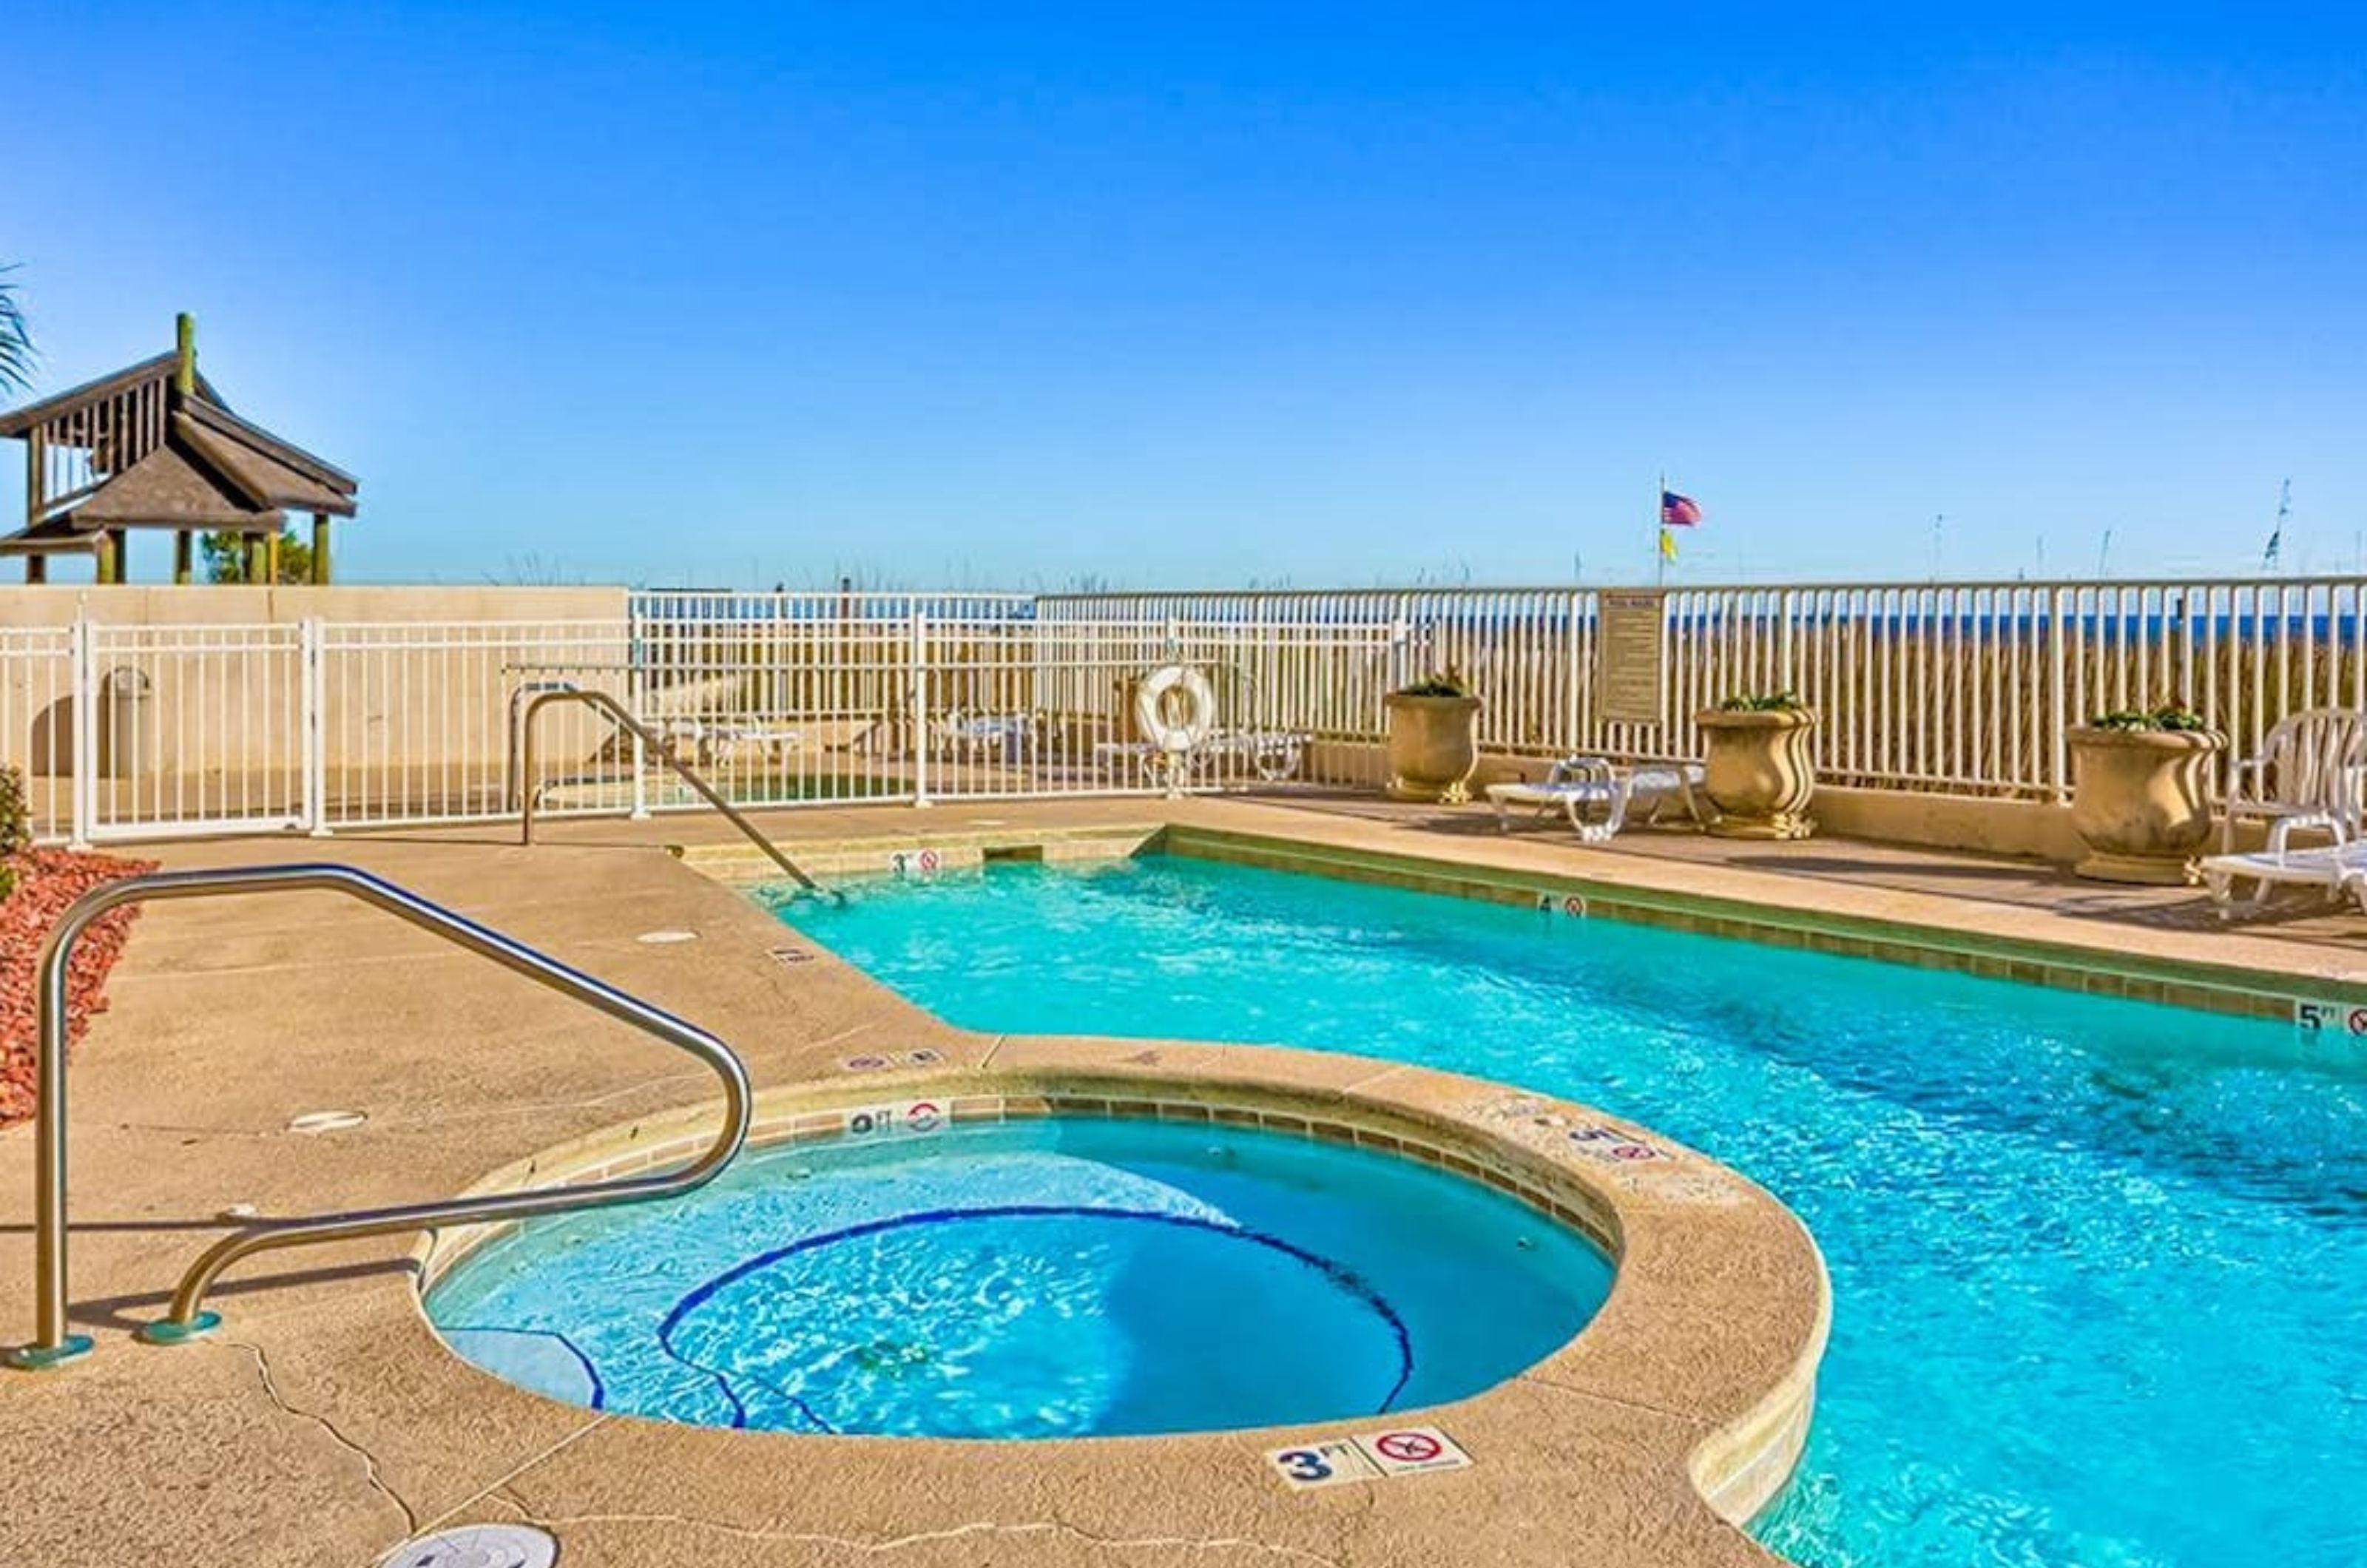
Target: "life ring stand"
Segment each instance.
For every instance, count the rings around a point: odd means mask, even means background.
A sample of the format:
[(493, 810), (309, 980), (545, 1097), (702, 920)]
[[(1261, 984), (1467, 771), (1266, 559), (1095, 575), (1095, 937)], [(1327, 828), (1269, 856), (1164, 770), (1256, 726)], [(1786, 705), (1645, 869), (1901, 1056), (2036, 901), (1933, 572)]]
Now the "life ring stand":
[(1213, 732), (1217, 717), (1217, 698), (1206, 674), (1195, 667), (1172, 663), (1154, 670), (1143, 679), (1135, 694), (1135, 716), (1141, 736), (1156, 750), (1172, 756), (1185, 755), (1202, 746)]

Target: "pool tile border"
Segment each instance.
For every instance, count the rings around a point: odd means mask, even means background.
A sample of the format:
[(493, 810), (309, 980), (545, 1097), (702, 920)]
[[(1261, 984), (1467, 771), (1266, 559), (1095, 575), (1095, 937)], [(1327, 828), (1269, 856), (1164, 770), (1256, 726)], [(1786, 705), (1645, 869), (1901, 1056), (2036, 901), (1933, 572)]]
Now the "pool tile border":
[(2289, 1022), (2301, 995), (2348, 1005), (2367, 1005), (2367, 983), (2279, 975), (2024, 939), (2007, 940), (1932, 924), (1824, 912), (1795, 906), (1646, 888), (1551, 871), (1526, 871), (1362, 849), (1351, 850), (1269, 835), (1172, 824), (1146, 848), (1156, 852), (1518, 907), (1535, 907), (1574, 897), (1583, 899), (1584, 916), (1725, 939), (1938, 970), (2193, 1010)]
[[(791, 844), (799, 866), (821, 878), (870, 875), (921, 876), (974, 871), (991, 862), (1017, 860), (1052, 863), (1095, 863), (1125, 860), (1138, 853), (1162, 830), (1155, 825), (1065, 828), (1028, 827), (932, 829), (918, 827), (906, 832)], [(780, 880), (777, 866), (753, 846), (734, 842), (674, 847), (674, 853), (695, 870), (735, 886), (750, 886)]]
[[(1070, 1093), (957, 1094), (946, 1098), (948, 1125), (975, 1125), (1064, 1117), (1142, 1120), (1253, 1129), (1404, 1158), (1489, 1186), (1580, 1234), (1615, 1261), (1621, 1247), (1616, 1212), (1583, 1184), (1550, 1164), (1534, 1168), (1478, 1145), (1456, 1145), (1456, 1134), (1380, 1125), (1384, 1111), (1332, 1112), (1143, 1093)], [(511, 1190), (531, 1180), (546, 1185), (599, 1182), (687, 1164), (709, 1146), (711, 1128), (685, 1133), (660, 1126), (651, 1141), (642, 1141), (645, 1121), (591, 1135), (584, 1148), (570, 1144), (497, 1172), (470, 1189), (470, 1194)], [(924, 1143), (933, 1134), (853, 1134), (846, 1130), (846, 1113), (866, 1105), (923, 1098), (909, 1082), (886, 1100), (874, 1091), (821, 1110), (776, 1109), (760, 1111), (748, 1134), (748, 1151), (845, 1143)], [(452, 1227), (425, 1244), (418, 1254), (425, 1290), (471, 1253), (517, 1229), (515, 1221)]]

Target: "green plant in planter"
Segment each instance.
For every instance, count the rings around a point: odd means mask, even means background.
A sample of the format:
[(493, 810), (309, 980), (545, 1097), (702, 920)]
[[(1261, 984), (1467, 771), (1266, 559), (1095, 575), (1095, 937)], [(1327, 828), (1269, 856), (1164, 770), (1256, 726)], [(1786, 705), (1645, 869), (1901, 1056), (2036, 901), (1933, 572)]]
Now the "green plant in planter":
[(2126, 732), (2201, 732), (2210, 728), (2203, 716), (2188, 708), (2175, 705), (2164, 705), (2149, 709), (2120, 710), (2095, 716), (2089, 721), (2090, 728), (2102, 730)]
[(1764, 694), (1740, 694), (1730, 695), (1719, 704), (1719, 710), (1725, 712), (1786, 712), (1801, 710), (1807, 705), (1798, 694), (1788, 690)]
[(1410, 697), (1461, 698), (1471, 695), (1467, 683), (1455, 671), (1451, 670), (1434, 673), (1399, 688), (1395, 694)]

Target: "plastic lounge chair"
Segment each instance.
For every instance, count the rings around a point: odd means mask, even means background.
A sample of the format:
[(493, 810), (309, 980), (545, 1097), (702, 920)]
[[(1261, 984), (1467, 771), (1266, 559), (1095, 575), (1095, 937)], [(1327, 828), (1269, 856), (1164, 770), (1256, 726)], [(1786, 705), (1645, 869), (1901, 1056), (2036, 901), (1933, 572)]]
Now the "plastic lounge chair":
[(1246, 730), (1218, 730), (1194, 750), (1192, 759), (1206, 772), (1221, 775), (1229, 763), (1240, 764), (1263, 782), (1280, 782), (1296, 776), (1303, 764), (1306, 748), (1313, 737), (1305, 731)]
[(799, 729), (760, 723), (743, 723), (684, 716), (663, 720), (656, 728), (659, 737), (681, 758), (685, 756), (694, 766), (706, 767), (723, 763), (745, 749), (753, 749), (765, 758), (801, 749), (803, 738)]
[(1640, 802), (1648, 807), (1648, 820), (1656, 820), (1670, 800), (1679, 801), (1695, 823), (1703, 819), (1693, 787), (1702, 782), (1703, 771), (1698, 764), (1648, 764), (1624, 768), (1601, 757), (1574, 757), (1554, 763), (1543, 783), (1513, 782), (1488, 785), (1485, 794), (1496, 811), (1500, 830), (1510, 831), (1509, 807), (1532, 806), (1544, 815), (1560, 809), (1582, 842), (1606, 842), (1622, 831), (1632, 808)]
[(2222, 851), (2232, 852), (2239, 821), (2266, 822), (2272, 831), (2305, 827), (2328, 830), (2338, 843), (2361, 837), (2362, 823), (2362, 785), (2367, 785), (2367, 713), (2349, 709), (2318, 708), (2290, 715), (2271, 728), (2257, 755), (2237, 763), (2224, 817)]
[(723, 727), (717, 732), (716, 740), (719, 747), (727, 751), (741, 748), (753, 748), (766, 757), (800, 750), (803, 744), (803, 733), (796, 728), (760, 722)]
[(1244, 771), (1265, 782), (1280, 782), (1297, 776), (1303, 765), (1306, 749), (1313, 737), (1308, 732), (1269, 730), (1229, 730), (1216, 732), (1187, 750), (1173, 753), (1146, 741), (1103, 741), (1091, 749), (1096, 765), (1119, 776), (1120, 781), (1161, 787), (1195, 777), (1213, 784), (1241, 776)]
[(2293, 824), (2290, 818), (2272, 830), (2270, 849), (2244, 853), (2225, 852), (2203, 859), (2199, 865), (2212, 897), (2223, 918), (2236, 912), (2235, 885), (2245, 880), (2255, 884), (2248, 907), (2256, 908), (2265, 903), (2273, 886), (2309, 886), (2322, 889), (2330, 902), (2352, 897), (2367, 913), (2367, 842), (2344, 839), (2332, 845), (2292, 850), (2285, 844), (2285, 829)]
[(1036, 716), (1027, 713), (964, 713), (957, 710), (942, 720), (941, 732), (954, 752), (968, 759), (993, 758), (1014, 762), (1035, 748), (1037, 727)]

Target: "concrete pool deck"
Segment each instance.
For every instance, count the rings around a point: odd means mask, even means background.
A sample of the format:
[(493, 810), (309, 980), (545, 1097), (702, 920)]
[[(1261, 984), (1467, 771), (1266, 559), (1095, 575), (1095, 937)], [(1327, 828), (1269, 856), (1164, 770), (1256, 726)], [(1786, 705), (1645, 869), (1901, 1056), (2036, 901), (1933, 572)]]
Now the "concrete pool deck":
[[(412, 1247), (396, 1239), (282, 1254), (234, 1271), (212, 1299), (228, 1321), (214, 1340), (163, 1350), (130, 1342), (233, 1204), (271, 1216), (448, 1196), (549, 1146), (709, 1101), (704, 1070), (371, 910), (317, 895), (158, 906), (142, 915), (72, 1076), (74, 1315), (98, 1351), (60, 1373), (0, 1375), (0, 1457), (14, 1487), (0, 1523), (0, 1561), (103, 1565), (210, 1560), (248, 1551), (277, 1562), (361, 1564), (437, 1521), (540, 1519), (561, 1537), (564, 1563), (1332, 1563), (1772, 1562), (1712, 1512), (1670, 1455), (1693, 1449), (1716, 1420), (1561, 1378), (1525, 1376), (1455, 1410), (1447, 1425), (1481, 1460), (1471, 1471), (1294, 1495), (1259, 1469), (1267, 1434), (1018, 1447), (946, 1445), (944, 1463), (907, 1467), (885, 1446), (678, 1428), (555, 1404), (497, 1383), (447, 1352), (418, 1314)], [(2326, 917), (2226, 931), (2183, 923), (2197, 897), (2077, 885), (2026, 866), (1827, 842), (1776, 847), (1639, 833), (1605, 851), (1545, 830), (1501, 839), (1486, 816), (1345, 803), (1187, 800), (814, 809), (767, 818), (786, 846), (970, 846), (1184, 832), (1204, 851), (1411, 876), (1507, 897), (1546, 884), (1723, 920), (1727, 904), (1772, 912), (1770, 930), (1955, 931), (1967, 968), (2022, 950), (2056, 969), (2271, 999), (2293, 991), (2350, 998), (2367, 923)], [(169, 868), (330, 858), (375, 871), (719, 1032), (742, 1053), (761, 1090), (843, 1084), (845, 1056), (929, 1046), (957, 1070), (1014, 1066), (1055, 1044), (971, 1034), (930, 1018), (836, 961), (777, 963), (789, 933), (742, 896), (658, 849), (725, 844), (729, 827), (701, 816), (645, 822), (557, 821), (531, 852), (494, 830), (153, 846)], [(0, 1309), (18, 1339), (30, 1327), (30, 1129), (0, 1133)], [(1278, 1070), (1328, 1094), (1398, 1071), (1374, 1063), (1290, 1055)], [(287, 1132), (289, 1117), (332, 1108), (367, 1111), (362, 1127), (314, 1137)], [(1762, 1372), (1798, 1352), (1812, 1325), (1787, 1320), (1771, 1329)], [(639, 934), (693, 930), (698, 941), (652, 946)]]

